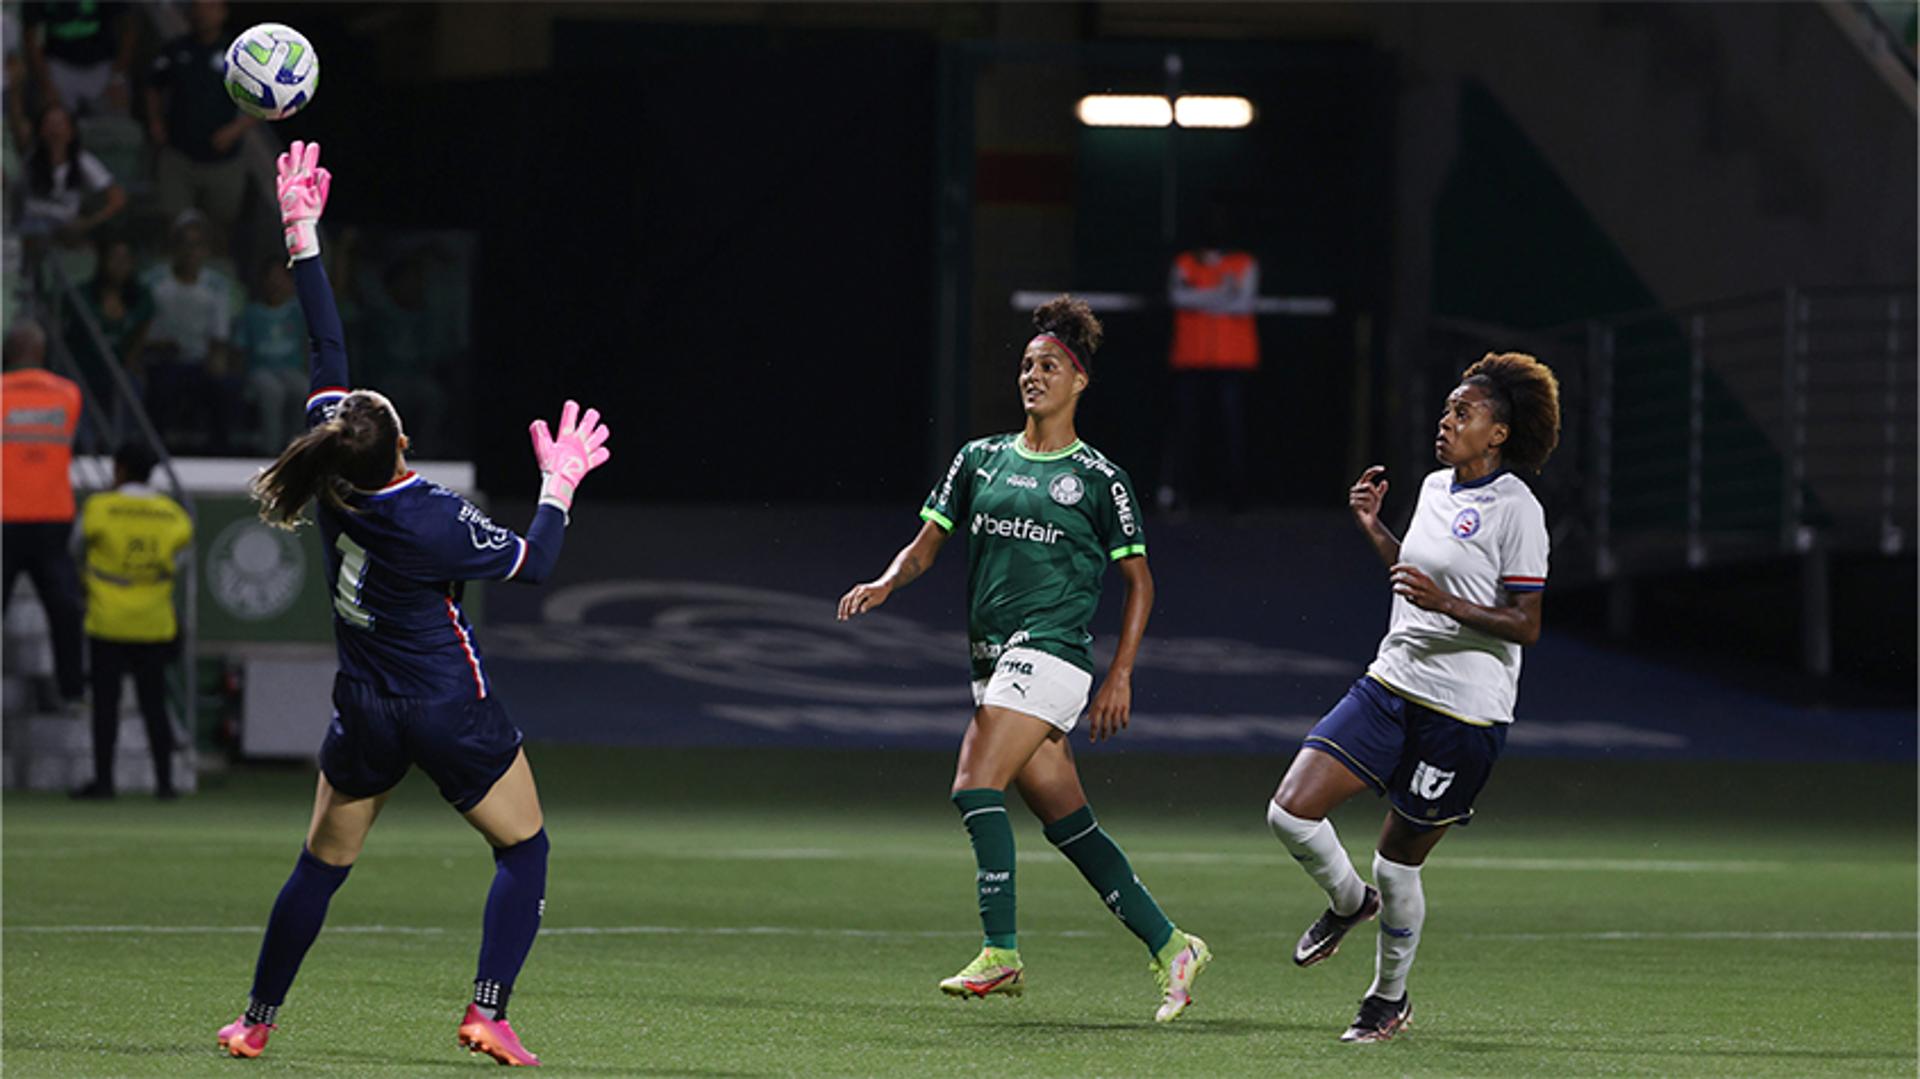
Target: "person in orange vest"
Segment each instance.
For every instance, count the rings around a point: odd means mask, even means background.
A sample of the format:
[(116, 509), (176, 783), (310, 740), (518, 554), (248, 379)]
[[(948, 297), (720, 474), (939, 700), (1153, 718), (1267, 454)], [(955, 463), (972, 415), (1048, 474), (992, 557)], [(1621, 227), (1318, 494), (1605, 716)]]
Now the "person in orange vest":
[(9, 606), (18, 574), (28, 573), (45, 609), (51, 631), (56, 678), (62, 698), (68, 703), (80, 701), (84, 684), (81, 650), (81, 611), (79, 583), (68, 545), (76, 508), (70, 478), (72, 443), (81, 408), (81, 392), (75, 383), (45, 369), (46, 334), (37, 323), (23, 319), (8, 332), (4, 344), (4, 374), (0, 374), (0, 459), (5, 473), (0, 478), (0, 557), (4, 575), (0, 582), (0, 605)]
[(1193, 457), (1204, 411), (1217, 411), (1223, 437), (1229, 504), (1235, 511), (1244, 505), (1247, 491), (1247, 437), (1246, 398), (1250, 377), (1261, 365), (1254, 309), (1259, 289), (1259, 267), (1254, 255), (1241, 251), (1202, 248), (1177, 254), (1170, 273), (1169, 300), (1174, 312), (1169, 364), (1174, 376), (1176, 412), (1165, 448), (1157, 500), (1163, 510), (1172, 509), (1191, 486)]

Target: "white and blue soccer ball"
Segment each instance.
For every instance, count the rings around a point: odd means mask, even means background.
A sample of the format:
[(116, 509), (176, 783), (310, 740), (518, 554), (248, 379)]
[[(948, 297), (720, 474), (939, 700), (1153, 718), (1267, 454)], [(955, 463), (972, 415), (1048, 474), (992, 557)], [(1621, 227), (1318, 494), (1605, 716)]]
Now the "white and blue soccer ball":
[(262, 23), (245, 30), (233, 40), (225, 56), (225, 83), (229, 96), (242, 111), (264, 120), (279, 120), (293, 115), (309, 103), (317, 90), (320, 69), (317, 55), (309, 41), (295, 29), (279, 23)]

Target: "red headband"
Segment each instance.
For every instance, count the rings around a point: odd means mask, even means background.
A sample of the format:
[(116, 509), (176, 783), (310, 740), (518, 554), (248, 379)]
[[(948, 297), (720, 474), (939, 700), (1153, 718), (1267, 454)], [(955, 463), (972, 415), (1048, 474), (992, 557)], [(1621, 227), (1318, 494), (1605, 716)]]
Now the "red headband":
[(1052, 342), (1065, 352), (1078, 370), (1083, 374), (1087, 373), (1086, 368), (1077, 355), (1065, 341), (1056, 335), (1046, 332), (1037, 333), (1029, 342), (1029, 347), (1034, 342), (1044, 340)]

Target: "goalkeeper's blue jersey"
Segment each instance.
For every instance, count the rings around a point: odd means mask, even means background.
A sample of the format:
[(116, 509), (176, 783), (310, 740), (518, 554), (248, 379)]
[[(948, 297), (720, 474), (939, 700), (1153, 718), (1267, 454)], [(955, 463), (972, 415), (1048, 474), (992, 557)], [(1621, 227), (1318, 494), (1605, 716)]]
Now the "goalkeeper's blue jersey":
[[(344, 499), (356, 512), (344, 513), (320, 501), (317, 516), (323, 539), (341, 674), (388, 696), (433, 699), (488, 697), (492, 691), (479, 642), (460, 603), (468, 580), (541, 580), (556, 561), (565, 525), (564, 513), (551, 506), (541, 506), (526, 537), (498, 525), (461, 495), (410, 472), (377, 491), (353, 491)], [(296, 285), (313, 340), (312, 387), (305, 412), (309, 428), (326, 421), (349, 392), (344, 349), (330, 289), (316, 258), (295, 262)]]
[(481, 648), (461, 604), (465, 580), (513, 580), (528, 560), (528, 540), (495, 523), (458, 493), (411, 473), (377, 492), (352, 494), (347, 500), (358, 512), (345, 514), (322, 503), (317, 516), (325, 546), (340, 669), (349, 678), (368, 683), (384, 695), (430, 699), (487, 697), (491, 692)]

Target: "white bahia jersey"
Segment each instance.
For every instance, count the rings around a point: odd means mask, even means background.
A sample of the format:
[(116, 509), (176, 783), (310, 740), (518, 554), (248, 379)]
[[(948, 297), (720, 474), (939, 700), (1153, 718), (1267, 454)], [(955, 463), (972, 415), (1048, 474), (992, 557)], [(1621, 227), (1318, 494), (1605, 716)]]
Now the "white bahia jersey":
[[(1400, 560), (1420, 568), (1444, 591), (1485, 607), (1503, 606), (1505, 592), (1542, 591), (1548, 575), (1549, 539), (1542, 507), (1524, 481), (1504, 470), (1465, 484), (1454, 483), (1452, 469), (1441, 469), (1425, 477), (1400, 552)], [(1520, 645), (1464, 625), (1450, 617), (1420, 609), (1398, 594), (1393, 597), (1388, 630), (1367, 673), (1403, 697), (1467, 722), (1482, 725), (1512, 722), (1522, 659)]]

